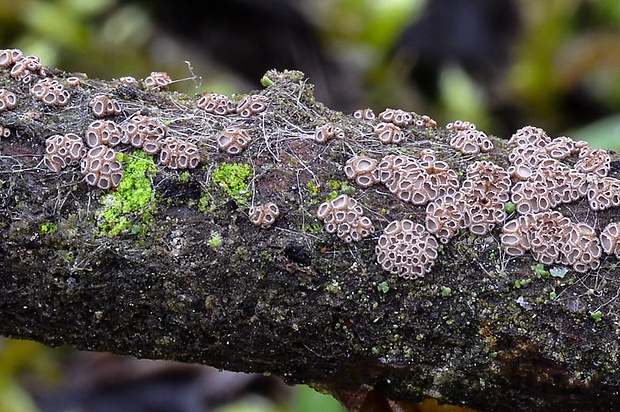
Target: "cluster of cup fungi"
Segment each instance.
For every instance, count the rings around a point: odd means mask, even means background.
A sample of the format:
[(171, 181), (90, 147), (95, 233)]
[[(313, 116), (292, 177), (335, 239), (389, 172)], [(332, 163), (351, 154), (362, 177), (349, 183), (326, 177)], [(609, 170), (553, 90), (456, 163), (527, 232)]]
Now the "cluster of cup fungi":
[[(377, 159), (363, 154), (352, 156), (343, 166), (346, 177), (361, 189), (381, 184), (400, 201), (427, 208), (423, 224), (407, 219), (393, 220), (384, 227), (375, 247), (378, 262), (384, 270), (408, 279), (420, 278), (430, 271), (437, 257), (439, 245), (448, 243), (461, 229), (477, 235), (485, 235), (501, 225), (501, 242), (508, 256), (519, 256), (529, 251), (540, 263), (571, 266), (577, 273), (599, 268), (603, 252), (620, 258), (620, 222), (611, 222), (599, 232), (587, 223), (573, 221), (556, 210), (558, 206), (587, 199), (592, 210), (598, 211), (620, 206), (620, 180), (610, 176), (610, 156), (605, 150), (591, 148), (588, 143), (563, 136), (552, 139), (540, 128), (527, 126), (518, 130), (508, 142), (511, 148), (508, 169), (487, 160), (475, 161), (468, 166), (463, 179), (430, 149), (421, 150), (417, 155), (389, 154)], [(200, 150), (196, 144), (168, 133), (167, 125), (158, 117), (126, 112), (122, 104), (110, 96), (100, 95), (92, 98), (88, 104), (92, 121), (81, 131), (52, 135), (47, 138), (43, 164), (53, 172), (59, 172), (71, 165), (79, 165), (86, 183), (104, 189), (115, 189), (123, 180), (123, 167), (115, 150), (123, 146), (141, 149), (148, 154), (158, 156), (160, 166), (175, 169), (197, 168), (201, 161)], [(0, 50), (0, 69), (8, 70), (15, 81), (28, 85), (32, 98), (51, 108), (63, 108), (72, 101), (71, 90), (80, 87), (81, 80), (75, 76), (59, 79), (49, 75), (36, 56), (26, 56), (18, 49)], [(317, 215), (329, 233), (334, 233), (346, 243), (361, 241), (375, 232), (375, 226), (358, 201), (344, 193), (318, 206)], [(354, 112), (354, 118), (372, 125), (374, 137), (383, 145), (397, 146), (411, 138), (407, 127), (437, 128), (436, 122), (429, 117), (397, 109), (387, 109), (376, 116), (370, 108)], [(271, 102), (263, 95), (252, 94), (235, 101), (222, 94), (208, 93), (198, 97), (196, 109), (217, 116), (237, 115), (243, 119), (265, 112)], [(474, 157), (495, 150), (491, 139), (470, 122), (456, 121), (445, 127), (451, 135), (450, 146), (454, 152)], [(253, 142), (250, 133), (241, 126), (231, 125), (220, 131), (214, 140), (221, 151), (232, 156), (242, 153)], [(280, 213), (275, 202), (252, 206), (249, 212), (251, 222), (265, 230), (273, 225)], [(142, 82), (128, 76), (119, 79), (120, 84), (154, 90), (165, 90), (172, 80), (165, 72), (154, 72)], [(344, 139), (347, 133), (338, 125), (328, 122), (316, 127), (313, 137), (317, 144), (328, 144), (333, 139)], [(0, 113), (14, 109), (20, 104), (14, 92), (0, 88)], [(8, 127), (0, 124), (0, 139), (12, 135)], [(510, 220), (505, 208), (510, 202), (517, 209)]]

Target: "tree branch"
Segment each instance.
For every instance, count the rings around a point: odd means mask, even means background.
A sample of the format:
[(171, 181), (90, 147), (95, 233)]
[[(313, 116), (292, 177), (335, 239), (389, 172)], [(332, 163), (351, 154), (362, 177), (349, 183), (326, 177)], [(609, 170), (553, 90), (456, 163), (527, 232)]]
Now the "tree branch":
[[(354, 155), (364, 154), (378, 160), (391, 153), (419, 157), (422, 150), (430, 148), (463, 179), (469, 164), (486, 159), (506, 168), (511, 147), (501, 139), (491, 138), (495, 148), (486, 154), (460, 155), (448, 145), (455, 132), (433, 127), (428, 119), (415, 115), (418, 122), (402, 128), (406, 136), (404, 143), (384, 145), (374, 136), (374, 123), (333, 111), (316, 102), (301, 72), (269, 72), (264, 80), (268, 86), (257, 94), (267, 98), (268, 110), (254, 116), (212, 115), (196, 107), (197, 97), (81, 77), (79, 87), (67, 88), (68, 73), (48, 68), (47, 77), (59, 79), (71, 94), (68, 106), (50, 107), (32, 97), (29, 85), (11, 78), (9, 69), (0, 69), (0, 85), (16, 94), (18, 107), (0, 112), (0, 124), (11, 131), (0, 143), (0, 333), (9, 337), (32, 339), (52, 346), (67, 344), (75, 348), (207, 364), (228, 370), (276, 374), (290, 383), (312, 383), (335, 394), (352, 406), (376, 396), (415, 402), (427, 397), (486, 410), (604, 410), (614, 405), (618, 395), (618, 298), (620, 290), (616, 257), (603, 255), (598, 269), (585, 272), (553, 270), (536, 262), (530, 253), (511, 259), (500, 245), (501, 225), (482, 237), (463, 230), (442, 247), (430, 273), (413, 280), (386, 271), (377, 263), (375, 248), (381, 231), (393, 220), (408, 219), (424, 225), (425, 206), (402, 201), (380, 184), (364, 189), (347, 179), (343, 165)], [(120, 102), (119, 124), (138, 114), (162, 120), (168, 135), (198, 145), (201, 163), (198, 168), (183, 170), (156, 165), (129, 145), (118, 145), (126, 183), (115, 190), (102, 190), (85, 183), (79, 165), (72, 165), (53, 173), (42, 161), (48, 136), (73, 132), (82, 137), (94, 117), (88, 102), (102, 94)], [(324, 229), (316, 214), (320, 204), (343, 193), (357, 200), (376, 232), (358, 242), (347, 243)], [(618, 218), (618, 207), (593, 213), (585, 199), (557, 207), (565, 215), (600, 229)], [(244, 127), (253, 141), (241, 154), (232, 156), (218, 149), (217, 135), (228, 126)], [(281, 212), (274, 225), (266, 229), (250, 223), (249, 207), (274, 202)], [(320, 143), (315, 140), (315, 129), (329, 123), (341, 129), (345, 136)], [(619, 156), (612, 153), (612, 175), (618, 172)]]

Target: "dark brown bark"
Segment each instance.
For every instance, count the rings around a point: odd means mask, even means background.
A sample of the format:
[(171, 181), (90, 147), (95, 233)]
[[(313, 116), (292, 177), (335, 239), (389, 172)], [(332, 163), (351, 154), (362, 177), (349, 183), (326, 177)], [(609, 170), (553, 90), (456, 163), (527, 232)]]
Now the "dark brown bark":
[[(375, 261), (376, 234), (392, 220), (406, 218), (423, 223), (424, 208), (401, 202), (380, 185), (364, 190), (347, 181), (342, 165), (354, 154), (418, 153), (421, 148), (432, 148), (456, 170), (463, 173), (469, 163), (482, 158), (507, 166), (506, 142), (494, 138), (495, 149), (487, 155), (458, 156), (448, 147), (449, 131), (430, 127), (407, 126), (408, 141), (397, 147), (382, 145), (374, 138), (371, 125), (315, 103), (311, 89), (300, 72), (268, 72), (273, 84), (259, 93), (270, 99), (267, 112), (245, 119), (236, 115), (212, 116), (196, 108), (196, 98), (171, 92), (149, 91), (112, 82), (83, 79), (81, 87), (71, 90), (71, 103), (65, 108), (50, 108), (32, 99), (27, 86), (13, 81), (5, 69), (0, 69), (0, 85), (18, 95), (19, 108), (0, 113), (0, 124), (11, 129), (11, 137), (0, 139), (0, 334), (39, 341), (52, 346), (66, 344), (81, 349), (202, 363), (230, 370), (276, 374), (291, 383), (311, 383), (360, 404), (360, 394), (373, 389), (372, 396), (415, 402), (429, 397), (486, 411), (561, 410), (611, 410), (618, 397), (619, 370), (618, 305), (619, 288), (617, 259), (605, 256), (600, 269), (583, 274), (570, 270), (562, 277), (547, 276), (530, 256), (508, 259), (499, 246), (499, 229), (484, 237), (463, 231), (444, 247), (431, 273), (412, 281), (385, 272)], [(86, 185), (76, 165), (54, 174), (41, 163), (46, 138), (55, 133), (82, 132), (93, 119), (87, 102), (100, 93), (116, 98), (123, 108), (119, 121), (138, 112), (165, 120), (169, 133), (199, 143), (202, 165), (187, 172), (162, 168), (147, 175), (156, 193), (145, 210), (127, 213), (128, 229), (113, 236), (103, 234), (106, 191)], [(316, 217), (317, 206), (333, 192), (349, 193), (361, 203), (378, 232), (361, 242), (348, 244), (325, 232)], [(222, 162), (248, 164), (252, 172), (247, 195), (214, 183), (214, 172)], [(248, 128), (254, 141), (242, 154), (232, 157), (217, 150), (216, 133), (232, 123)], [(594, 214), (584, 200), (561, 208), (566, 215), (600, 227), (618, 216), (617, 208)], [(256, 227), (247, 218), (250, 203), (276, 202), (281, 216), (269, 230)], [(341, 126), (347, 137), (320, 144), (313, 140), (315, 127), (329, 122)], [(619, 156), (612, 154), (613, 176), (618, 172)], [(68, 74), (50, 69), (61, 80)]]

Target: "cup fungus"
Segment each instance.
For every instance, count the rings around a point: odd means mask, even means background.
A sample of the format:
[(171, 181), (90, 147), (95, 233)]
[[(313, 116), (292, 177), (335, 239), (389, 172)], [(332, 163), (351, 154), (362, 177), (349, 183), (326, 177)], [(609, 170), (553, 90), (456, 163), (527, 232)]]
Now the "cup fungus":
[(583, 222), (575, 223), (557, 211), (548, 211), (521, 216), (504, 224), (501, 240), (507, 254), (513, 256), (519, 256), (530, 250), (535, 260), (547, 265), (557, 263), (570, 266), (575, 270), (582, 273), (600, 267), (601, 243), (596, 235), (595, 229)]
[(120, 106), (117, 100), (103, 95), (99, 95), (94, 97), (89, 103), (89, 107), (92, 109), (93, 114), (96, 118), (100, 118), (110, 116), (117, 116), (120, 112)]
[(331, 201), (322, 203), (317, 210), (317, 217), (324, 222), (327, 233), (336, 233), (338, 237), (347, 243), (354, 241), (358, 241), (370, 235), (374, 230), (371, 220), (367, 217), (363, 215), (363, 210), (356, 200), (343, 193)]
[(378, 262), (383, 269), (406, 279), (413, 279), (422, 277), (431, 270), (437, 256), (437, 241), (423, 226), (408, 219), (393, 221), (386, 226), (378, 240), (375, 250)]
[(100, 145), (89, 150), (85, 157), (80, 162), (82, 175), (87, 183), (105, 190), (117, 187), (120, 183), (123, 177), (123, 173), (122, 164), (116, 158), (116, 152), (111, 148), (104, 145)]
[(393, 143), (395, 144), (403, 142), (405, 139), (405, 135), (400, 128), (400, 127), (392, 123), (385, 122), (381, 122), (375, 126), (374, 131), (374, 135), (378, 138), (381, 143), (385, 144), (389, 144)]
[(66, 106), (68, 103), (70, 98), (70, 94), (58, 80), (45, 78), (34, 84), (30, 91), (31, 95), (37, 100), (40, 101), (49, 106), (58, 107)]
[(267, 97), (260, 95), (247, 95), (242, 99), (238, 103), (236, 109), (237, 113), (242, 117), (248, 117), (259, 114), (266, 110), (268, 102)]
[(370, 121), (374, 120), (376, 116), (373, 110), (369, 108), (365, 109), (360, 109), (356, 110), (353, 114), (354, 118), (361, 120)]
[(246, 130), (238, 127), (231, 126), (226, 128), (218, 135), (217, 142), (220, 149), (221, 150), (231, 155), (235, 155), (239, 154), (249, 145), (252, 140)]
[(274, 223), (276, 219), (279, 215), (279, 210), (278, 206), (274, 203), (270, 202), (263, 205), (252, 206), (249, 211), (249, 217), (251, 222), (255, 225), (265, 229), (269, 228)]
[(0, 89), (0, 113), (6, 110), (10, 110), (14, 109), (17, 105), (17, 99), (15, 94), (10, 91), (6, 89)]
[(166, 134), (166, 127), (160, 118), (137, 115), (120, 125), (123, 132), (121, 140), (122, 144), (129, 144), (137, 148), (145, 148), (146, 153), (153, 154), (158, 152), (162, 141)]
[(475, 125), (471, 124), (473, 127), (458, 129), (456, 135), (451, 138), (450, 145), (453, 149), (467, 155), (471, 154), (484, 153), (491, 151), (493, 148), (493, 144), (486, 134), (486, 133), (476, 129)]
[(234, 113), (236, 108), (234, 102), (225, 95), (216, 93), (209, 93), (204, 95), (199, 99), (197, 103), (197, 107), (209, 113), (222, 116), (227, 114)]
[(89, 124), (85, 133), (85, 140), (87, 145), (92, 148), (104, 144), (111, 147), (118, 145), (121, 141), (122, 130), (114, 121), (108, 120), (97, 120)]
[(400, 109), (393, 109), (387, 108), (378, 115), (379, 121), (393, 124), (399, 127), (404, 127), (409, 125), (413, 123), (413, 115), (409, 112), (404, 111)]
[(336, 126), (331, 123), (327, 123), (327, 124), (320, 126), (315, 127), (315, 132), (314, 139), (320, 143), (324, 143), (330, 140), (335, 138), (339, 139), (343, 139), (345, 136), (344, 131), (340, 128)]
[(82, 138), (73, 133), (68, 133), (64, 135), (59, 135), (59, 134), (51, 136), (46, 139), (46, 150), (43, 159), (45, 165), (51, 170), (55, 172), (59, 172), (74, 161), (77, 162), (84, 156), (85, 150)]
[(600, 239), (602, 248), (604, 252), (610, 255), (614, 255), (620, 259), (620, 222), (611, 222), (603, 229), (600, 235)]
[(365, 156), (356, 156), (347, 160), (344, 170), (347, 178), (355, 181), (358, 186), (365, 188), (369, 187), (379, 182), (377, 168), (378, 163), (375, 159)]
[(198, 151), (198, 147), (193, 143), (181, 140), (175, 137), (168, 137), (163, 140), (160, 153), (160, 164), (171, 169), (185, 169), (197, 167), (200, 162), (200, 155)]
[(144, 80), (144, 84), (146, 88), (150, 89), (163, 90), (167, 88), (167, 87), (172, 81), (171, 77), (165, 72), (151, 72), (149, 76)]

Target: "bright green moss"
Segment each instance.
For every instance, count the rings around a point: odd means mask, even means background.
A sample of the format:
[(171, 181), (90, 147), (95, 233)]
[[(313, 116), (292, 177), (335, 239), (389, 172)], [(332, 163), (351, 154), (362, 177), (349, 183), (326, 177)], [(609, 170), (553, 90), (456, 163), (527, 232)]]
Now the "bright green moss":
[(40, 232), (46, 235), (52, 235), (56, 232), (58, 228), (56, 224), (50, 222), (46, 222), (40, 225)]
[(116, 190), (111, 192), (102, 199), (104, 210), (98, 214), (100, 233), (107, 236), (114, 236), (127, 231), (133, 234), (142, 234), (146, 232), (147, 224), (151, 221), (155, 194), (150, 177), (159, 171), (151, 156), (139, 150), (130, 155), (119, 154), (119, 160), (123, 163), (124, 173), (123, 179)]
[(331, 201), (337, 197), (341, 194), (346, 194), (352, 197), (355, 193), (355, 189), (351, 186), (345, 181), (331, 180), (327, 182), (327, 187), (332, 190), (327, 197), (325, 201)]
[(212, 182), (225, 191), (227, 195), (234, 199), (238, 204), (244, 204), (248, 199), (251, 193), (247, 190), (249, 181), (253, 174), (250, 165), (241, 163), (223, 163), (212, 173)]
[(208, 243), (212, 250), (214, 250), (218, 248), (222, 245), (222, 241), (223, 241), (221, 234), (219, 232), (213, 231), (209, 240), (208, 239)]

